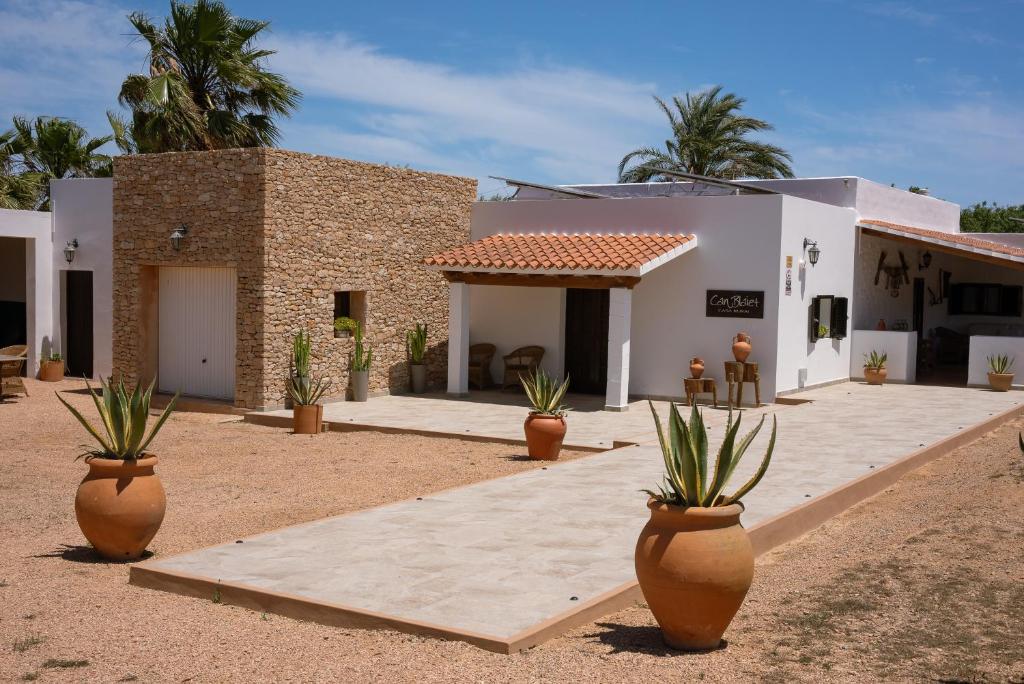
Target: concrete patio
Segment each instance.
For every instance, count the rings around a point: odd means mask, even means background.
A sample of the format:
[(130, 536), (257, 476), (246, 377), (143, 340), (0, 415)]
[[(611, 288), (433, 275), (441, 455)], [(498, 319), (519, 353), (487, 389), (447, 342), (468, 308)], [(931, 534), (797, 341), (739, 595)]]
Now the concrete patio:
[[(571, 422), (593, 421), (592, 435), (633, 434), (641, 443), (537, 470), (347, 515), (325, 519), (170, 558), (152, 560), (132, 568), (132, 583), (197, 596), (217, 595), (226, 602), (337, 625), (385, 626), (469, 641), (490, 649), (507, 652), (533, 646), (569, 627), (605, 614), (637, 597), (632, 547), (648, 516), (641, 490), (661, 481), (662, 464), (647, 410), (636, 406), (629, 414), (574, 413)], [(913, 453), (935, 456), (952, 448), (957, 434), (969, 438), (1022, 408), (1024, 393), (907, 385), (873, 386), (845, 383), (800, 394), (812, 402), (744, 412), (744, 431), (754, 426), (758, 413), (775, 412), (780, 423), (776, 452), (766, 478), (745, 500), (744, 524), (754, 536), (768, 525), (785, 524), (790, 515), (807, 529), (886, 485)], [(770, 434), (770, 416), (729, 487), (736, 489), (757, 466)], [(407, 424), (431, 419), (431, 408), (444, 400), (396, 397), (367, 404), (420, 402), (421, 412), (407, 414)], [(707, 411), (712, 450), (720, 440), (726, 413)], [(813, 501), (829, 501), (831, 507), (811, 524), (804, 515)], [(458, 409), (450, 414), (471, 422), (474, 404), (446, 402)], [(785, 538), (768, 535), (754, 544), (760, 552)], [(601, 432), (596, 424), (626, 416), (629, 420)], [(518, 431), (523, 409), (511, 405), (512, 428)], [(874, 488), (850, 489), (850, 484), (874, 479)]]

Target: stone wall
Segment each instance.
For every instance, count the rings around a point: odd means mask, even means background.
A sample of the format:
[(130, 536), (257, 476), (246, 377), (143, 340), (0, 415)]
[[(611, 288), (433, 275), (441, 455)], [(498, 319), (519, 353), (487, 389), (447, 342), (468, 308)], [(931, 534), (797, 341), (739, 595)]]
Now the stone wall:
[[(114, 211), (114, 373), (130, 379), (152, 379), (158, 365), (155, 276), (159, 266), (229, 266), (237, 269), (237, 314), (236, 405), (255, 409), (284, 405), (292, 334), (302, 327), (313, 335), (313, 371), (333, 381), (328, 397), (342, 397), (348, 389), (352, 340), (333, 337), (334, 292), (347, 291), (366, 292), (366, 337), (375, 354), (370, 379), (370, 393), (403, 392), (409, 387), (404, 334), (416, 321), (428, 324), (430, 382), (443, 388), (447, 349), (447, 286), (442, 276), (419, 265), (423, 257), (467, 241), (476, 182), (468, 179), (272, 149), (251, 149), (118, 157), (115, 162)], [(180, 253), (172, 250), (168, 235), (181, 222), (190, 226)]]

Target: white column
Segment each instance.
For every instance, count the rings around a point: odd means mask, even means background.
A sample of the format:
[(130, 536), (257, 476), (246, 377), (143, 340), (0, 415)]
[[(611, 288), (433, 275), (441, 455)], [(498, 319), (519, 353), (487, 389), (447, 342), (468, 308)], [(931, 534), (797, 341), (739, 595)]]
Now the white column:
[(632, 290), (627, 288), (611, 288), (610, 292), (606, 400), (605, 411), (624, 411), (628, 409), (631, 309)]
[(39, 369), (40, 354), (58, 350), (52, 348), (51, 340), (52, 312), (52, 272), (50, 238), (48, 231), (45, 235), (25, 240), (26, 254), (26, 275), (27, 359), (27, 377), (34, 377)]
[(448, 351), (448, 393), (459, 396), (468, 395), (469, 315), (469, 287), (466, 283), (456, 282), (449, 282), (449, 328)]

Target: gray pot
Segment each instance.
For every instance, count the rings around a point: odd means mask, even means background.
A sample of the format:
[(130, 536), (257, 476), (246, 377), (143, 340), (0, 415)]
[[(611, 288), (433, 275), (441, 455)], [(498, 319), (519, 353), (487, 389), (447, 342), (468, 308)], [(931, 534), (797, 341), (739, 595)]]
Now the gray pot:
[(369, 370), (362, 371), (351, 371), (351, 380), (353, 395), (353, 400), (359, 402), (363, 402), (367, 401), (368, 395), (368, 382)]
[(427, 370), (425, 364), (410, 364), (410, 370), (411, 384), (412, 392), (417, 394), (426, 392), (427, 376)]

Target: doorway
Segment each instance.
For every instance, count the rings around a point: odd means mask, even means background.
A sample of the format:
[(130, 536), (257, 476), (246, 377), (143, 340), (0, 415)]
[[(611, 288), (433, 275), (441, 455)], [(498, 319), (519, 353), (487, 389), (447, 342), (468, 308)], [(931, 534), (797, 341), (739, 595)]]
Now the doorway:
[(64, 351), (66, 375), (79, 378), (84, 377), (93, 378), (93, 280), (91, 271), (66, 271), (65, 289), (66, 322), (65, 347)]
[(570, 379), (570, 392), (602, 395), (606, 393), (609, 308), (609, 289), (566, 289), (565, 336), (565, 349), (564, 368)]

